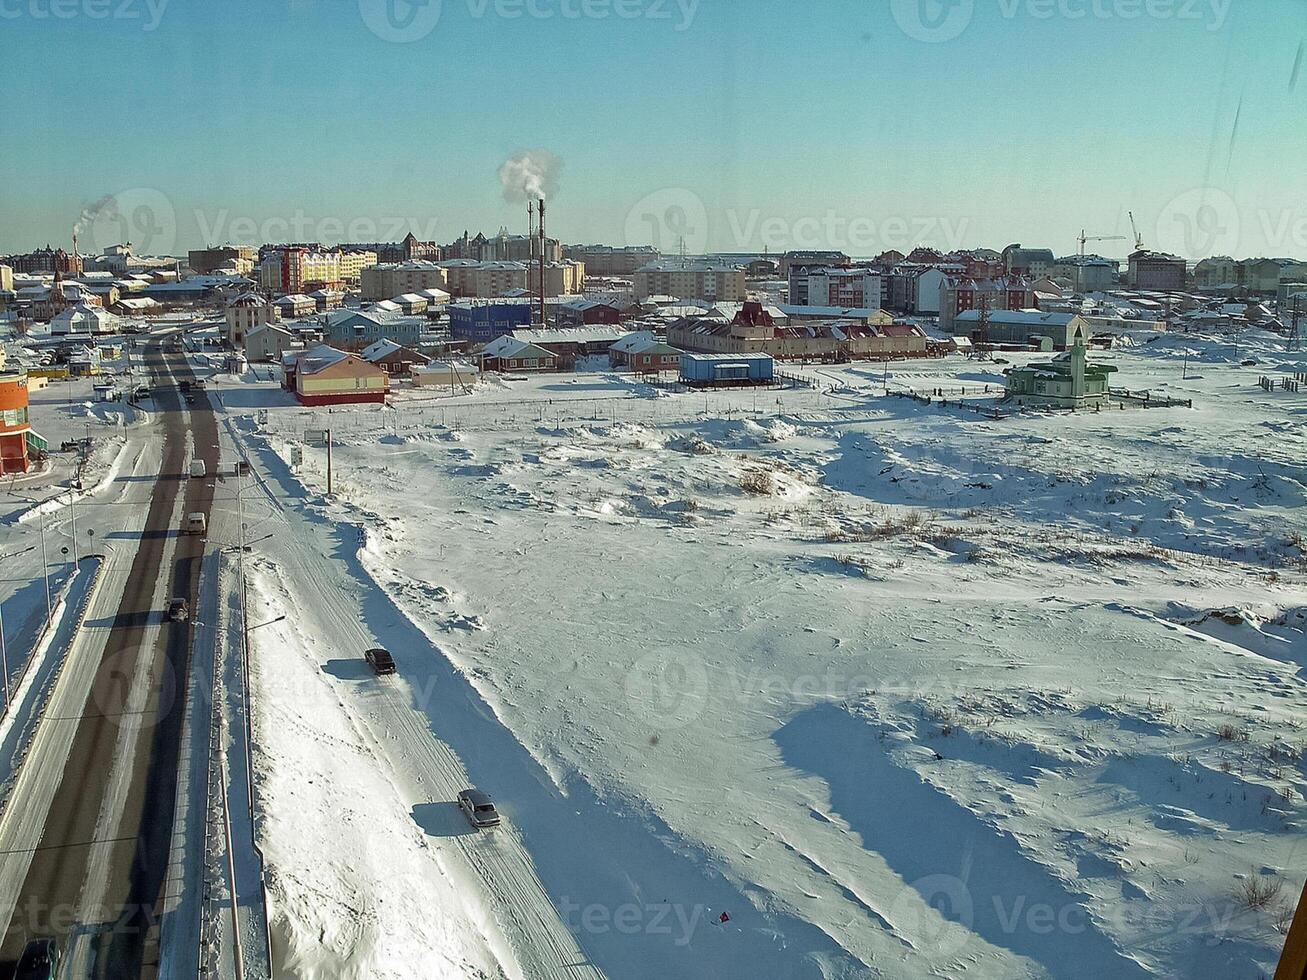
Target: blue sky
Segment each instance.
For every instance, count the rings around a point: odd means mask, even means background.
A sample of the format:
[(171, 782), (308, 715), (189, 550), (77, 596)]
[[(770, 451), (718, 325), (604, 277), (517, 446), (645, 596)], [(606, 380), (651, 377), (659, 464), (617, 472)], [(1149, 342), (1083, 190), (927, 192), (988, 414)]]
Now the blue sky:
[[(222, 242), (303, 236), (332, 242), (354, 231), (408, 231), (447, 241), (465, 230), (525, 226), (524, 204), (506, 202), (497, 173), (504, 160), (525, 149), (547, 149), (562, 161), (549, 231), (567, 241), (648, 242), (673, 250), (682, 235), (690, 251), (829, 246), (864, 255), (922, 240), (939, 245), (1041, 245), (1072, 253), (1077, 233), (1129, 235), (1126, 209), (1134, 209), (1145, 243), (1188, 253), (1307, 254), (1307, 78), (1300, 78), (1307, 5), (1299, 0), (946, 0), (562, 0), (443, 0), (438, 11), (387, 0), (0, 0), (0, 83), (6, 96), (5, 148), (0, 158), (0, 252), (68, 241), (84, 207), (83, 248), (102, 248), (121, 226), (111, 194), (126, 212), (148, 211), (140, 234), (162, 252)], [(1123, 256), (1129, 243), (1105, 242), (1089, 248)], [(392, 41), (411, 14), (410, 42)]]

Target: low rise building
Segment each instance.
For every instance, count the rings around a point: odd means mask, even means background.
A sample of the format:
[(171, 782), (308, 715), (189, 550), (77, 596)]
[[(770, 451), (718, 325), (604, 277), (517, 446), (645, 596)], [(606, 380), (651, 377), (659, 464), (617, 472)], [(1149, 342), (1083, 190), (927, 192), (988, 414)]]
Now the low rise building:
[(360, 350), (377, 341), (388, 338), (411, 348), (417, 347), (427, 326), (424, 318), (381, 312), (375, 309), (367, 312), (344, 310), (333, 311), (324, 315), (323, 336), (328, 344), (350, 350)]
[(621, 320), (621, 313), (616, 305), (596, 299), (578, 298), (559, 303), (556, 309), (556, 322), (559, 327), (575, 327), (591, 325), (615, 325)]
[(363, 359), (380, 368), (392, 377), (408, 377), (414, 368), (426, 365), (430, 361), (425, 355), (388, 339), (382, 339), (366, 347), (360, 354)]
[(307, 406), (350, 404), (383, 404), (389, 391), (389, 377), (384, 371), (356, 355), (323, 344), (305, 351), (289, 352), (282, 357), (283, 386), (294, 394), (300, 403)]
[(1006, 369), (1005, 400), (1018, 406), (1049, 407), (1074, 410), (1097, 407), (1107, 402), (1110, 391), (1110, 375), (1117, 370), (1113, 365), (1087, 363), (1085, 337), (1079, 334), (1068, 351), (1048, 361)]
[(29, 471), (34, 441), (29, 418), (29, 399), (28, 382), (25, 375), (15, 372), (2, 372), (0, 376), (0, 476), (25, 472)]
[(262, 296), (253, 292), (247, 292), (239, 295), (228, 303), (225, 310), (226, 334), (228, 343), (234, 348), (243, 348), (245, 336), (258, 326), (276, 323), (280, 316), (278, 308), (269, 302)]
[(303, 346), (294, 333), (272, 322), (263, 322), (243, 332), (242, 342), (246, 359), (252, 363), (279, 363), (285, 354)]
[(532, 308), (529, 303), (500, 301), (487, 303), (454, 303), (449, 306), (449, 334), (455, 340), (483, 344), (510, 333), (515, 330), (528, 327), (532, 320)]
[(102, 335), (118, 333), (120, 329), (119, 318), (98, 305), (80, 303), (60, 311), (50, 322), (50, 331), (53, 336), (74, 335)]
[(973, 342), (1017, 346), (1044, 346), (1042, 340), (1047, 340), (1050, 349), (1061, 350), (1069, 349), (1077, 336), (1089, 338), (1089, 326), (1080, 315), (1068, 313), (1043, 312), (1036, 310), (992, 310), (987, 312), (986, 322), (982, 323), (982, 310), (970, 310), (957, 315), (955, 328), (960, 335), (969, 337)]
[(488, 344), (481, 355), (481, 365), (483, 371), (512, 372), (550, 372), (559, 370), (559, 357), (552, 352), (529, 342), (509, 336), (502, 336)]
[(1102, 292), (1114, 288), (1119, 274), (1119, 266), (1117, 262), (1097, 255), (1073, 255), (1057, 259), (1052, 272), (1053, 278), (1067, 280), (1072, 290), (1078, 293)]
[(610, 363), (615, 367), (623, 367), (638, 373), (654, 373), (679, 370), (683, 351), (647, 333), (642, 333), (624, 338), (610, 347), (609, 351)]
[(768, 384), (774, 380), (775, 368), (773, 357), (762, 353), (710, 354), (685, 352), (680, 357), (680, 379), (682, 383), (692, 387), (726, 387)]
[(277, 310), (281, 319), (293, 319), (310, 315), (317, 311), (317, 304), (313, 297), (302, 294), (291, 294), (277, 298), (272, 304)]

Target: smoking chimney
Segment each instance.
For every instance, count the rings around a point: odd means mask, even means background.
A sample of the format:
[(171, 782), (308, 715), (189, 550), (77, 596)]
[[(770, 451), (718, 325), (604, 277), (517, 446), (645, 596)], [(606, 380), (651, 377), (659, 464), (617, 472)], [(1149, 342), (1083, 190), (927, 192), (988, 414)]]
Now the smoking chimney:
[(546, 310), (545, 259), (547, 240), (545, 222), (546, 203), (543, 197), (538, 201), (539, 217), (539, 241), (538, 262), (539, 312), (540, 324), (542, 328), (546, 326)]

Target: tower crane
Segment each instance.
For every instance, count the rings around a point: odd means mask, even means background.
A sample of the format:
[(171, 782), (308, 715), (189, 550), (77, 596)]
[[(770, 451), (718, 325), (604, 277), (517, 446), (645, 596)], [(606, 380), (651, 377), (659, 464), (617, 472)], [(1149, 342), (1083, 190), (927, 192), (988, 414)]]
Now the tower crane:
[(1128, 240), (1123, 236), (1087, 236), (1083, 228), (1077, 240), (1079, 244), (1079, 254), (1082, 258), (1085, 254), (1085, 247), (1087, 242), (1116, 241)]
[(1141, 251), (1144, 247), (1142, 238), (1138, 231), (1132, 211), (1128, 211), (1129, 218), (1135, 241), (1135, 251)]

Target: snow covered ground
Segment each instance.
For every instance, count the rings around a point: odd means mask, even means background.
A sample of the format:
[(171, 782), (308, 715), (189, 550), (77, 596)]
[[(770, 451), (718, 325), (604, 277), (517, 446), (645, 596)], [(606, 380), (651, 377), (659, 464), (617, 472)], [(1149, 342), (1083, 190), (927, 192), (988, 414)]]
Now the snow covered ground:
[[(1194, 407), (991, 419), (884, 395), (878, 366), (809, 369), (823, 389), (671, 395), (606, 374), (540, 376), (434, 402), (399, 396), (396, 409), (304, 411), (267, 383), (221, 382), (223, 406), (251, 452), (263, 490), (247, 504), (257, 549), (253, 619), (289, 617), (255, 633), (256, 766), (282, 976), (574, 976), (585, 961), (609, 977), (1252, 977), (1271, 972), (1303, 877), (1307, 734), (1306, 395), (1261, 392), (1255, 379), (1293, 366), (1273, 339), (1139, 338), (1108, 354), (1119, 386), (1194, 399)], [(891, 387), (928, 390), (1001, 384), (1000, 366), (952, 358), (892, 366)], [(450, 804), (460, 780), (492, 793), (507, 817), (499, 832), (471, 835)], [(325, 498), (324, 451), (308, 446), (297, 472), (288, 466), (306, 428), (333, 428), (335, 498)], [(375, 641), (396, 654), (399, 678), (379, 682), (362, 666), (361, 650)]]

